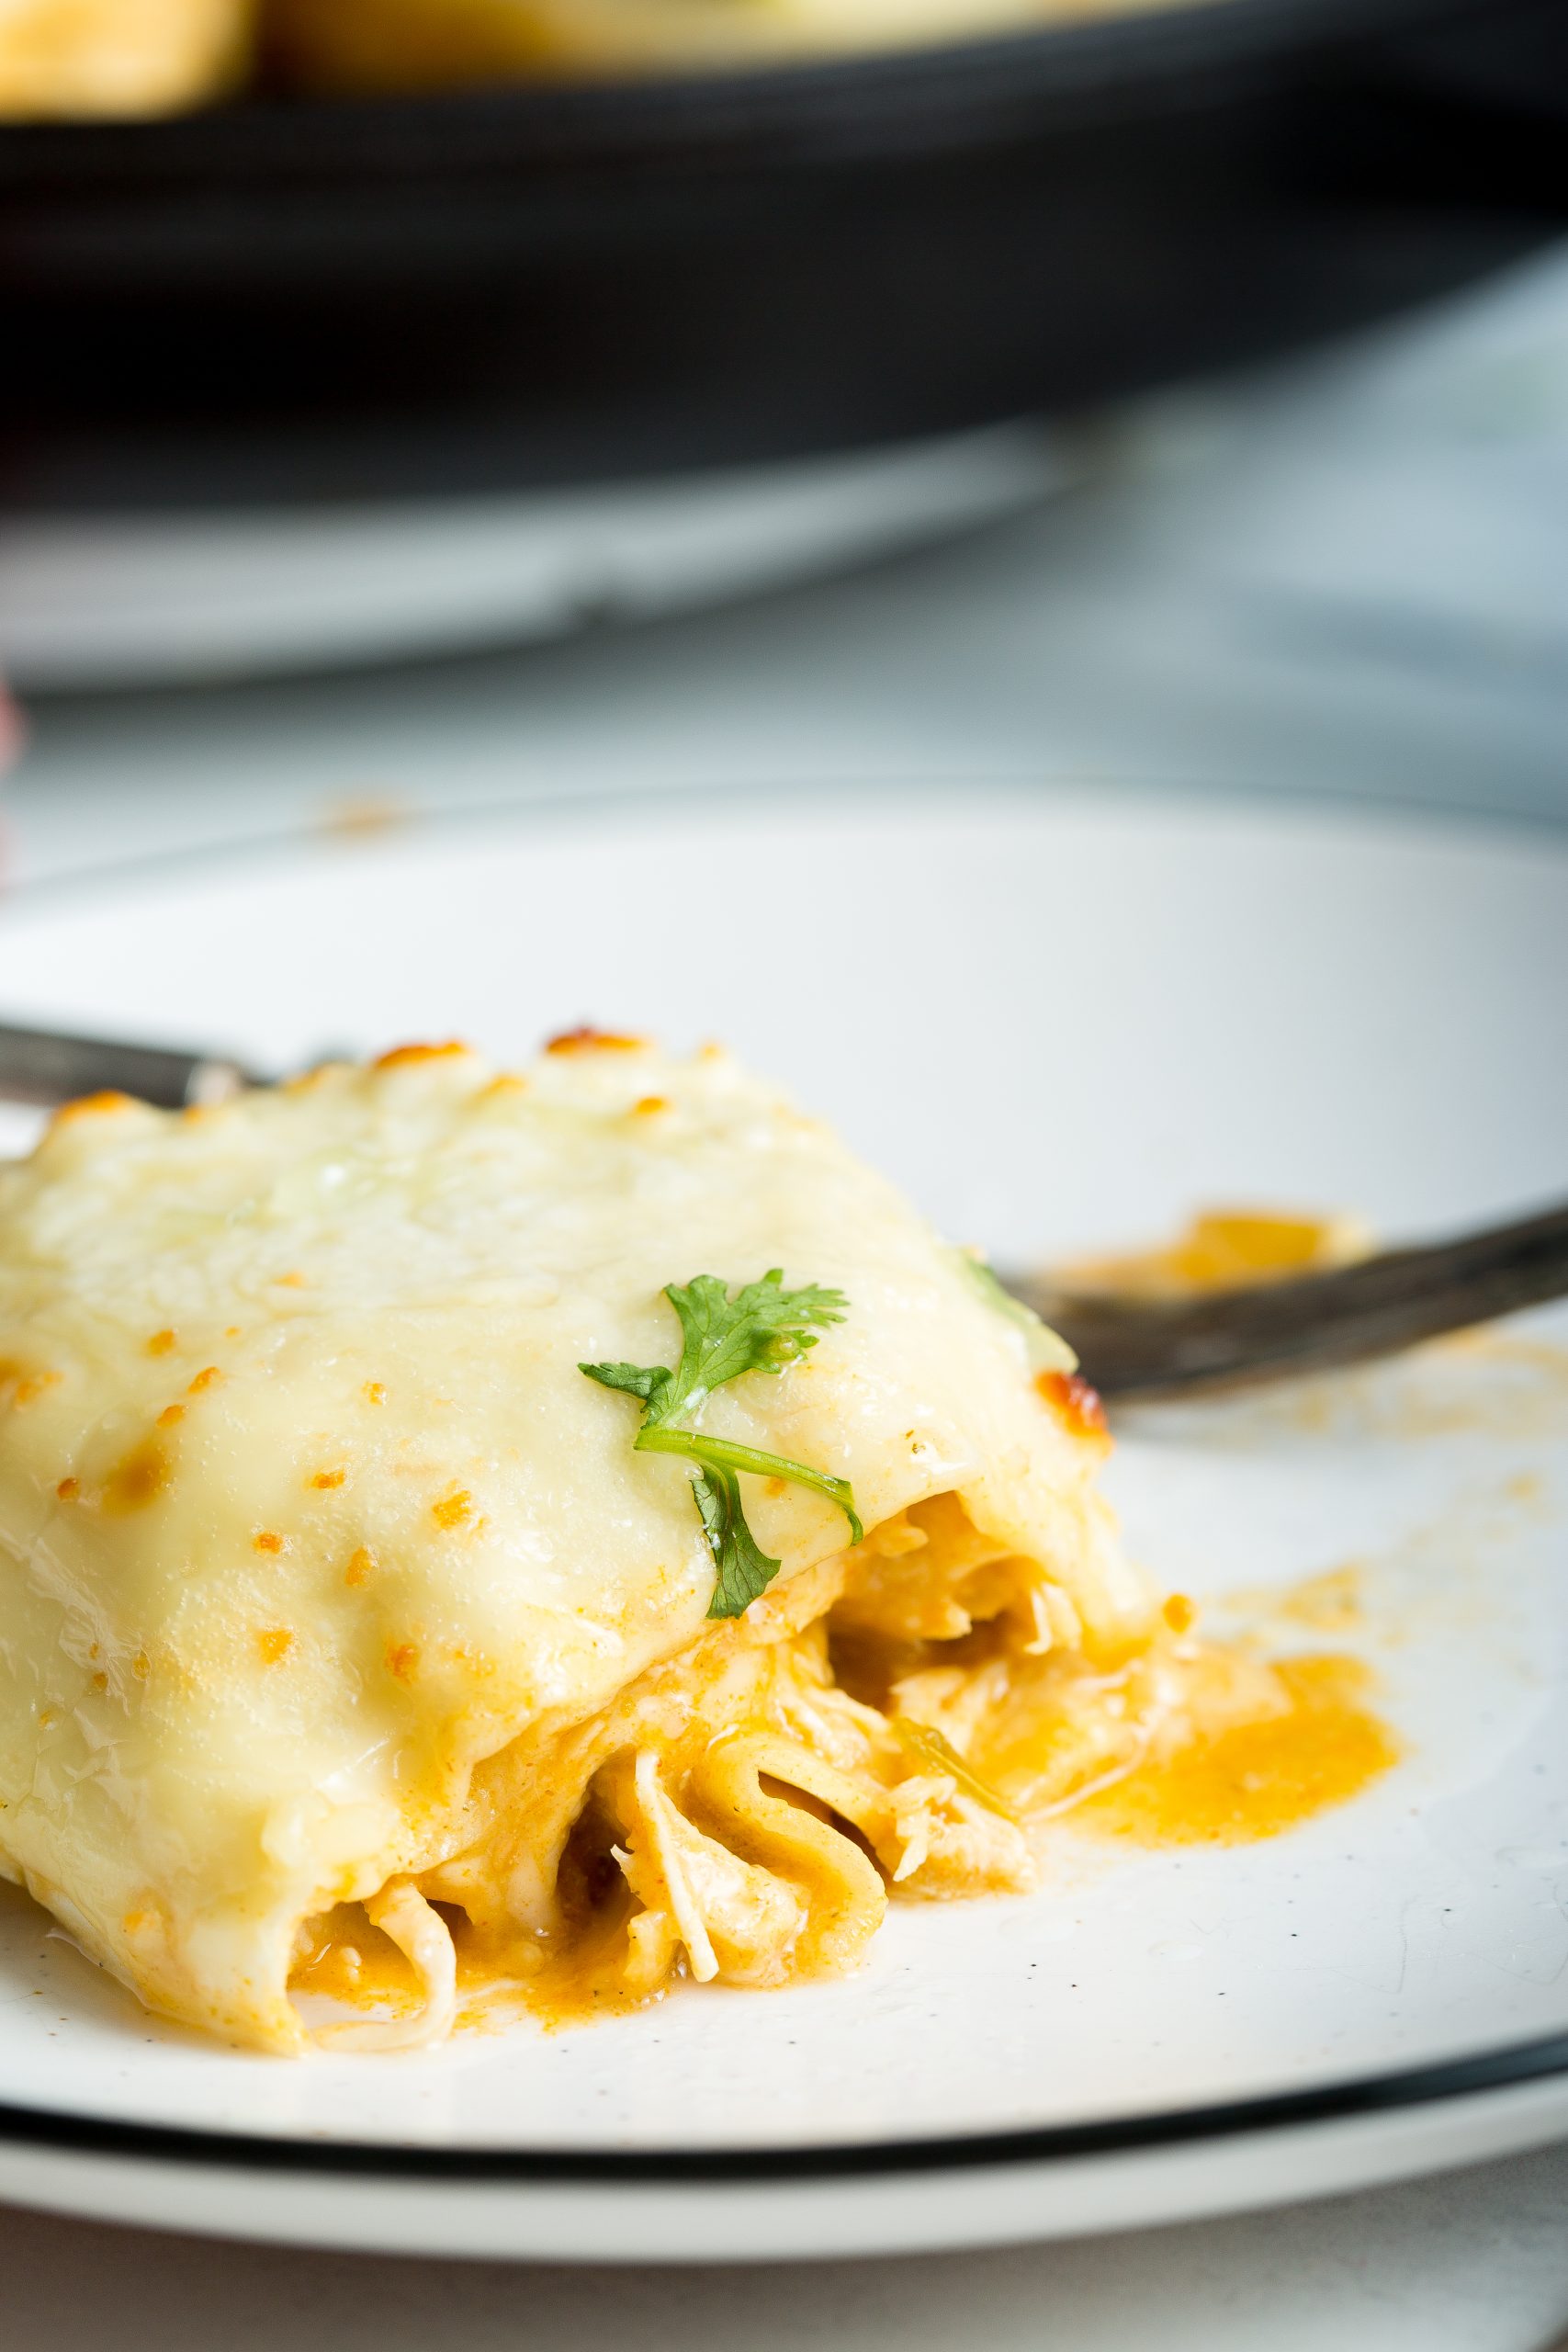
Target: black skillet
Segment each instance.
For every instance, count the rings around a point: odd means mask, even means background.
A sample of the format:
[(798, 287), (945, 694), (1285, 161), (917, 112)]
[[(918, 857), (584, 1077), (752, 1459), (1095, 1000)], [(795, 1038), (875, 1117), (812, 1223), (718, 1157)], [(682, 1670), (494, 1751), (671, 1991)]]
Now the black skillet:
[(586, 481), (840, 447), (1086, 402), (1295, 346), (1453, 286), (1527, 248), (1568, 214), (1568, 0), (1208, 0), (1208, 4), (922, 52), (707, 79), (354, 103), (261, 98), (164, 124), (15, 128), (0, 132), (0, 505), (33, 509), (328, 498)]

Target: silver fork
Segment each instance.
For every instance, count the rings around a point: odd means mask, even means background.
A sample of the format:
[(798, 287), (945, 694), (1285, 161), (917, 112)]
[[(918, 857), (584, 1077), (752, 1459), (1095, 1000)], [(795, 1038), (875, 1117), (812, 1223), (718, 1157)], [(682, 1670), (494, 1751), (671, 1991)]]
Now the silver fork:
[(254, 1080), (237, 1061), (210, 1054), (85, 1036), (42, 1029), (0, 1024), (0, 1100), (51, 1106), (100, 1091), (121, 1091), (164, 1108), (179, 1109), (222, 1100)]
[(1085, 1376), (1103, 1396), (1156, 1396), (1252, 1384), (1348, 1365), (1568, 1295), (1568, 1206), (1558, 1206), (1526, 1218), (1431, 1244), (1384, 1251), (1346, 1267), (1252, 1287), (1155, 1300), (1072, 1289), (1048, 1274), (999, 1273), (1005, 1286), (1051, 1324), (1078, 1353)]
[[(1000, 1272), (1004, 1286), (1043, 1316), (1076, 1349), (1087, 1377), (1104, 1396), (1156, 1396), (1250, 1384), (1353, 1363), (1568, 1295), (1568, 1206), (1433, 1245), (1387, 1251), (1348, 1267), (1258, 1287), (1158, 1301), (1074, 1290), (1046, 1273)], [(222, 1056), (0, 1025), (0, 1097), (48, 1103), (112, 1088), (170, 1109), (219, 1100), (261, 1079)]]

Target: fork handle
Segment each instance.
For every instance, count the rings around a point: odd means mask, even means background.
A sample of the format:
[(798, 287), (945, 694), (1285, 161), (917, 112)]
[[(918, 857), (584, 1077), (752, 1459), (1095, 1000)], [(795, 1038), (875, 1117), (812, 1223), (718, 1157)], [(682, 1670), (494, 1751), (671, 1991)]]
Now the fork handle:
[(1043, 1316), (1078, 1353), (1087, 1378), (1105, 1396), (1158, 1395), (1240, 1385), (1347, 1365), (1568, 1295), (1568, 1206), (1560, 1206), (1519, 1221), (1435, 1244), (1388, 1251), (1348, 1267), (1285, 1282), (1174, 1300), (1140, 1301), (1108, 1294), (1075, 1293), (1039, 1276), (1003, 1277), (1008, 1287)]
[(221, 1057), (0, 1024), (0, 1099), (51, 1106), (99, 1091), (121, 1091), (163, 1108), (178, 1109), (224, 1099), (251, 1081), (241, 1065)]

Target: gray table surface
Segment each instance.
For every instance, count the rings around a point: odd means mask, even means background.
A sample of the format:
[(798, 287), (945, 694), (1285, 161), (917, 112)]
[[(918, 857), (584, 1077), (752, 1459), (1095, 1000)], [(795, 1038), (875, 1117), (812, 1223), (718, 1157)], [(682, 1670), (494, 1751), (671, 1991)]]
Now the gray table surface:
[(5, 2342), (55, 2352), (407, 2352), (449, 2343), (470, 2352), (941, 2352), (982, 2346), (994, 2352), (1535, 2352), (1568, 2322), (1568, 2147), (1437, 2180), (1273, 2214), (1049, 2247), (800, 2267), (596, 2270), (392, 2260), (206, 2243), (0, 2211)]

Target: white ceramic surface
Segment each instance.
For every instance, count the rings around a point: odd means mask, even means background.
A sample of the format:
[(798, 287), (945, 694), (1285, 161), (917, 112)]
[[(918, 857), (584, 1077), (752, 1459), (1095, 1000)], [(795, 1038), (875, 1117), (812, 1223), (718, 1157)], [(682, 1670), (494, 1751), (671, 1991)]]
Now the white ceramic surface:
[(259, 508), (184, 515), (140, 512), (0, 517), (0, 664), (13, 686), (31, 693), (264, 675), (554, 638), (611, 616), (624, 621), (749, 595), (881, 558), (1026, 509), (1069, 479), (1065, 455), (1039, 425), (1020, 423), (881, 451), (605, 488)]
[[(1266, 1846), (1136, 1855), (1060, 1831), (1038, 1896), (896, 1913), (860, 1977), (779, 1995), (683, 1992), (651, 2013), (547, 2037), (525, 2026), (411, 2058), (281, 2063), (229, 2052), (146, 2019), (14, 1896), (0, 1921), (0, 2196), (129, 2219), (373, 2246), (685, 2260), (982, 2243), (1221, 2211), (1464, 2161), (1568, 2132), (1567, 1833), (1562, 1674), (1568, 1367), (1548, 1320), (1479, 1345), (1260, 1400), (1124, 1417), (1113, 1483), (1134, 1546), (1159, 1576), (1209, 1599), (1217, 1623), (1269, 1614), (1224, 1597), (1358, 1563), (1361, 1621), (1331, 1635), (1371, 1658), (1407, 1759), (1354, 1805)], [(282, 1068), (329, 1042), (368, 1046), (457, 1031), (505, 1056), (586, 1016), (693, 1043), (716, 1030), (833, 1117), (957, 1235), (1014, 1257), (1156, 1232), (1195, 1200), (1347, 1202), (1400, 1231), (1521, 1206), (1563, 1189), (1568, 1105), (1556, 1077), (1568, 956), (1568, 839), (1521, 831), (1100, 791), (618, 805), (411, 830), (352, 845), (312, 840), (19, 895), (0, 922), (0, 1000), (15, 1013), (220, 1041)], [(1497, 2073), (1479, 2056), (1556, 2038), (1560, 2047)], [(1321, 1646), (1324, 1631), (1278, 1619), (1280, 1646)], [(678, 2178), (670, 2156), (707, 2151), (706, 2177)]]

